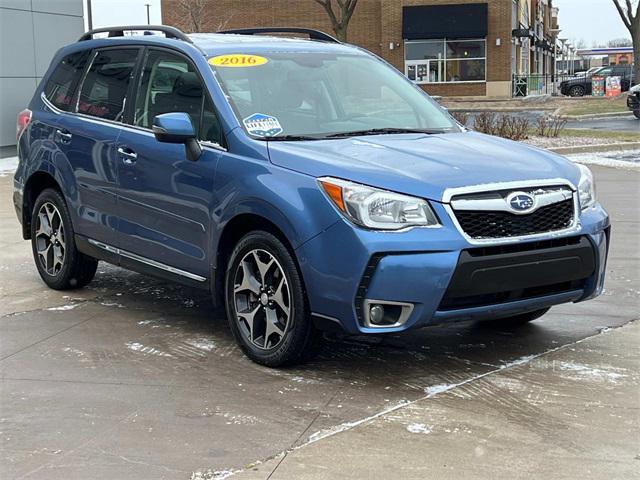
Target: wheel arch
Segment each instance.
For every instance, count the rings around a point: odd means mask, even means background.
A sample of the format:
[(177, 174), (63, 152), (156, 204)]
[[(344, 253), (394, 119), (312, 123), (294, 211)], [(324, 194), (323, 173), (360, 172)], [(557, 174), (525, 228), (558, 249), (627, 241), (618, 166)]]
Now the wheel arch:
[(224, 280), (229, 258), (235, 246), (242, 237), (252, 231), (261, 230), (270, 233), (280, 240), (289, 251), (300, 271), (299, 263), (296, 255), (294, 246), (287, 233), (291, 234), (291, 226), (279, 225), (265, 215), (254, 212), (241, 212), (229, 219), (222, 228), (218, 237), (214, 250), (213, 278), (211, 283), (214, 305), (219, 307), (224, 305)]
[(29, 176), (24, 188), (22, 212), (22, 231), (23, 237), (26, 241), (31, 238), (31, 231), (32, 213), (35, 202), (38, 197), (45, 189), (50, 188), (58, 191), (64, 198), (64, 193), (59, 183), (49, 171), (39, 170)]

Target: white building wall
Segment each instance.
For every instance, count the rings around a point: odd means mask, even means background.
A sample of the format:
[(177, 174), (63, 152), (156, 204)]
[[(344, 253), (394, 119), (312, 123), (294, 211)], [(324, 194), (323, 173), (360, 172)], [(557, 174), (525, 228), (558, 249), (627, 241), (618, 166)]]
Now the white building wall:
[(42, 77), (46, 72), (53, 56), (59, 48), (76, 40), (84, 31), (83, 8), (83, 0), (0, 0), (0, 147), (15, 145), (15, 123), (17, 113), (26, 107)]

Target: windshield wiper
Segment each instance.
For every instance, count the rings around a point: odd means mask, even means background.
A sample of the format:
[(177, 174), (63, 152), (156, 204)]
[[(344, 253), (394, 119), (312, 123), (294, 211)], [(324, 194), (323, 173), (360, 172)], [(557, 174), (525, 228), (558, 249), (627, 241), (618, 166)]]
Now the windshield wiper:
[(343, 132), (326, 135), (326, 138), (336, 138), (357, 136), (372, 135), (395, 134), (411, 133), (418, 134), (436, 134), (447, 133), (450, 129), (421, 129), (399, 128), (377, 128), (373, 129)]
[(257, 140), (268, 141), (298, 141), (317, 140), (321, 140), (325, 137), (308, 136), (298, 135), (281, 135), (279, 136), (270, 136), (257, 138)]

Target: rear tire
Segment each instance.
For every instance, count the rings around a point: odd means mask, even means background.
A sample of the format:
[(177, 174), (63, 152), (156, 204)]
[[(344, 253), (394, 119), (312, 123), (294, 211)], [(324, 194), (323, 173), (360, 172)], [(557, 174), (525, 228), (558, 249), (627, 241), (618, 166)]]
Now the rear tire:
[(517, 327), (527, 324), (541, 317), (547, 313), (550, 309), (550, 307), (514, 316), (509, 317), (505, 317), (493, 320), (486, 321), (485, 323), (491, 326), (494, 326), (502, 328)]
[(302, 279), (296, 263), (288, 249), (276, 236), (264, 231), (253, 231), (241, 238), (231, 254), (225, 276), (225, 302), (229, 324), (234, 336), (244, 352), (254, 362), (270, 367), (278, 367), (299, 363), (309, 359), (320, 351), (321, 334), (314, 326), (309, 314), (308, 302)]
[(584, 87), (579, 85), (574, 85), (576, 86), (572, 86), (569, 90), (569, 96), (574, 97), (580, 97), (584, 96), (586, 91)]
[(64, 290), (81, 288), (87, 285), (93, 278), (97, 269), (98, 261), (78, 251), (75, 244), (74, 232), (67, 206), (61, 194), (56, 189), (45, 189), (36, 199), (32, 213), (31, 230), (31, 239), (33, 256), (39, 274), (48, 287), (57, 290)]

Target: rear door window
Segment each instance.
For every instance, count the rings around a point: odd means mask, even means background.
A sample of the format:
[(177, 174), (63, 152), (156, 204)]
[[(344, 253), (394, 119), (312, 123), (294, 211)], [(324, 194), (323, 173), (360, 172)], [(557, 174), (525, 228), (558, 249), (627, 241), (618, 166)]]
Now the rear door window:
[(82, 84), (78, 105), (78, 112), (108, 120), (121, 121), (124, 114), (126, 98), (135, 68), (140, 49), (109, 49), (97, 52)]
[(90, 51), (85, 50), (71, 54), (63, 58), (59, 65), (55, 69), (46, 83), (44, 90), (45, 97), (56, 107), (61, 110), (66, 111), (70, 110), (73, 97), (80, 80), (88, 59)]

